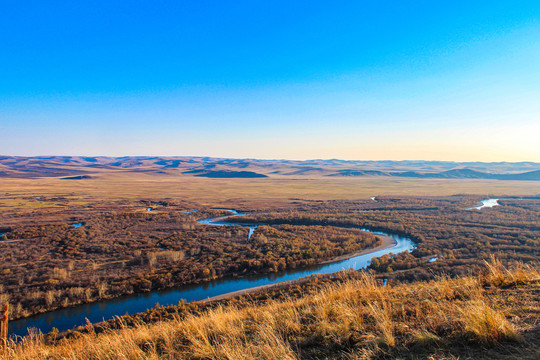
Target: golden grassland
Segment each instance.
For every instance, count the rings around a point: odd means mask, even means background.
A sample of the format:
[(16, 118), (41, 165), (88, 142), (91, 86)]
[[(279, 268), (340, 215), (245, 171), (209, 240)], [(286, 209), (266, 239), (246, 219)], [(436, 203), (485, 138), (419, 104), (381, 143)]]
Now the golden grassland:
[(392, 358), (413, 359), (539, 359), (540, 345), (538, 341), (540, 313), (540, 274), (537, 267), (519, 265), (509, 270), (493, 259), (482, 274), (457, 279), (441, 278), (433, 281), (384, 287), (366, 272), (355, 279), (329, 284), (317, 291), (297, 298), (289, 297), (259, 303), (253, 302), (241, 305), (222, 305), (199, 314), (151, 324), (140, 323), (134, 327), (125, 327), (96, 334), (88, 324), (90, 333), (48, 344), (45, 336), (39, 335), (28, 337), (18, 344), (11, 344), (5, 355), (6, 359), (19, 360), (26, 359), (216, 359), (388, 359)]
[(375, 177), (332, 178), (328, 177), (299, 177), (295, 179), (277, 176), (261, 179), (212, 179), (183, 175), (128, 172), (100, 172), (90, 179), (78, 180), (62, 180), (58, 178), (42, 178), (28, 179), (0, 178), (0, 208), (29, 208), (63, 206), (49, 202), (45, 204), (34, 200), (34, 196), (62, 196), (67, 198), (71, 204), (82, 204), (95, 201), (109, 200), (170, 199), (180, 201), (194, 202), (202, 206), (248, 205), (256, 207), (277, 206), (284, 206), (299, 199), (306, 200), (343, 200), (366, 199), (372, 196), (445, 196), (457, 194), (465, 194), (487, 196), (493, 195), (524, 196), (540, 194), (537, 181), (470, 180), (466, 179), (426, 179)]

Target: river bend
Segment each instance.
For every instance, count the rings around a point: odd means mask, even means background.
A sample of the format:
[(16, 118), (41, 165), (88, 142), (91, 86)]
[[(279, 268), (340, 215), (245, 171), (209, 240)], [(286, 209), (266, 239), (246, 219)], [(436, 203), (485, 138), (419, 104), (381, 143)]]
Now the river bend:
[[(336, 272), (346, 269), (360, 269), (365, 268), (369, 265), (372, 258), (391, 253), (395, 254), (406, 251), (412, 251), (416, 246), (410, 238), (388, 233), (361, 229), (363, 231), (392, 238), (394, 245), (386, 248), (362, 254), (334, 262), (327, 262), (308, 267), (275, 273), (250, 275), (241, 277), (227, 277), (211, 281), (149, 292), (130, 295), (56, 310), (10, 322), (9, 334), (22, 336), (27, 334), (27, 328), (36, 328), (45, 333), (50, 332), (54, 326), (60, 331), (64, 331), (86, 323), (86, 318), (92, 323), (110, 319), (116, 316), (141, 312), (153, 307), (157, 303), (164, 305), (175, 305), (182, 299), (188, 302), (202, 300), (244, 290), (302, 278), (317, 274), (327, 274)], [(249, 238), (258, 226), (264, 224), (244, 223), (232, 223), (227, 221), (228, 217), (243, 215), (232, 209), (220, 209), (230, 211), (232, 215), (199, 220), (198, 222), (210, 226), (220, 226), (231, 225), (249, 227)]]

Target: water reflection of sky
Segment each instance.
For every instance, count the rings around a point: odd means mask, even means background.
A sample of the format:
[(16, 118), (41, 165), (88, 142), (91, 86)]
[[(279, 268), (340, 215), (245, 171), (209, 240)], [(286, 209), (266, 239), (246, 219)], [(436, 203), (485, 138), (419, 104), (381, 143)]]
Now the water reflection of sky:
[(480, 210), (483, 208), (488, 208), (500, 205), (498, 202), (499, 199), (484, 199), (486, 200), (481, 200), (481, 205), (476, 207), (473, 207), (466, 210), (474, 210), (472, 209)]

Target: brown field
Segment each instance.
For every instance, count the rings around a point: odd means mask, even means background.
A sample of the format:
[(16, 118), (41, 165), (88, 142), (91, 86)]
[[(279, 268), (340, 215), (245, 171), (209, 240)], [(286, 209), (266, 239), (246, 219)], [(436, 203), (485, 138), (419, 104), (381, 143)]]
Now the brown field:
[(344, 178), (305, 177), (293, 179), (289, 177), (272, 177), (260, 179), (213, 179), (183, 175), (150, 174), (131, 172), (124, 173), (112, 171), (99, 173), (90, 179), (78, 180), (62, 180), (58, 178), (44, 178), (26, 179), (0, 178), (0, 209), (29, 209), (46, 206), (58, 206), (50, 203), (46, 205), (32, 198), (37, 196), (58, 197), (66, 197), (70, 204), (83, 204), (88, 202), (149, 199), (156, 200), (168, 199), (188, 202), (206, 207), (231, 206), (253, 208), (262, 208), (287, 205), (300, 200), (349, 200), (366, 199), (372, 196), (446, 196), (460, 194), (466, 194), (486, 196), (532, 196), (540, 194), (540, 183), (536, 181), (515, 181), (460, 179), (425, 179), (376, 177)]
[[(449, 179), (421, 179), (386, 177), (296, 177), (273, 175), (259, 179), (250, 178), (214, 179), (181, 174), (100, 169), (82, 180), (66, 180), (58, 177), (18, 178), (0, 178), (0, 232), (7, 232), (2, 242), (3, 291), (15, 305), (11, 317), (24, 317), (35, 313), (80, 303), (211, 279), (233, 274), (272, 272), (300, 267), (361, 251), (374, 245), (374, 241), (352, 231), (340, 230), (327, 225), (365, 227), (385, 230), (411, 237), (420, 244), (413, 255), (382, 259), (373, 263), (376, 271), (408, 270), (405, 279), (426, 279), (430, 272), (450, 271), (460, 275), (494, 251), (502, 251), (506, 261), (529, 261), (538, 257), (535, 245), (538, 202), (534, 199), (505, 201), (505, 206), (479, 212), (462, 211), (484, 197), (536, 196), (539, 182), (517, 181)], [(217, 228), (198, 224), (195, 220), (220, 214), (211, 208), (232, 208), (259, 214), (255, 222), (271, 223), (273, 227), (259, 227), (251, 242), (246, 242), (247, 230), (241, 227)], [(425, 257), (438, 255), (445, 257), (435, 264), (425, 264)], [(72, 294), (72, 287), (89, 290), (83, 294)], [(84, 222), (84, 227), (75, 230), (69, 224)], [(200, 211), (192, 215), (183, 212), (193, 208)], [(376, 196), (379, 201), (370, 201), (370, 196)], [(149, 213), (145, 210), (149, 205), (154, 209)], [(106, 284), (94, 289), (94, 283)]]

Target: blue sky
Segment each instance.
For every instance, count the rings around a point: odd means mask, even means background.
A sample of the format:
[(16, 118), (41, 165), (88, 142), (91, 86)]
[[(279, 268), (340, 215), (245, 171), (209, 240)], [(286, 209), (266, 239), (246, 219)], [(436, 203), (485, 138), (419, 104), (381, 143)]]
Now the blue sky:
[(273, 1), (233, 1), (3, 1), (0, 8), (0, 155), (198, 155), (265, 158), (421, 159), (501, 161), (540, 161), (540, 1)]

